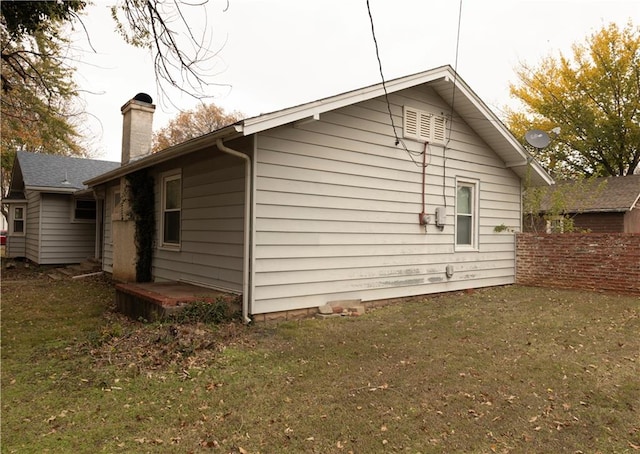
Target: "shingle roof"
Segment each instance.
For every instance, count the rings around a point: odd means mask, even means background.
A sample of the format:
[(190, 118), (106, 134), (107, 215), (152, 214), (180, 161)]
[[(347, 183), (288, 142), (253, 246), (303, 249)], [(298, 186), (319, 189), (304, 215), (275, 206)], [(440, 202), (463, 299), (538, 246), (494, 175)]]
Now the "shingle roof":
[[(640, 198), (640, 174), (634, 175), (607, 177), (597, 178), (578, 182), (572, 181), (559, 182), (558, 184), (545, 188), (548, 194), (554, 191), (569, 194), (565, 200), (564, 211), (568, 213), (585, 212), (624, 212), (629, 211), (633, 208), (640, 209), (637, 205)], [(551, 196), (543, 197), (541, 211), (548, 211), (551, 207)]]
[(21, 170), (24, 183), (26, 187), (37, 188), (73, 189), (87, 189), (83, 182), (119, 167), (119, 162), (106, 161), (39, 153), (24, 152), (19, 151), (16, 158)]

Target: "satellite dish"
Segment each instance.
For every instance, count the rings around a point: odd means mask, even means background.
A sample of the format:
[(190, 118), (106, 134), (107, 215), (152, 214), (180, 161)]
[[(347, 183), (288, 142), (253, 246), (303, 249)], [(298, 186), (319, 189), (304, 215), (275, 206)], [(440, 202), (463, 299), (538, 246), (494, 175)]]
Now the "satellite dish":
[(534, 129), (526, 132), (525, 137), (526, 141), (532, 146), (536, 148), (541, 149), (546, 147), (550, 144), (550, 139), (549, 135), (545, 132), (537, 129)]

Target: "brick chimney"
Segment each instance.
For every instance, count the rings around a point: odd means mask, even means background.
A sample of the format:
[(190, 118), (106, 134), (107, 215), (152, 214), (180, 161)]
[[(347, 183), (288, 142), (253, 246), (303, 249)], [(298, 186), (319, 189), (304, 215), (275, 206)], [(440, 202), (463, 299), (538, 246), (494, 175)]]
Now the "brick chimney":
[(152, 98), (147, 94), (143, 93), (138, 93), (135, 97), (122, 106), (121, 110), (123, 117), (123, 124), (122, 147), (121, 164), (123, 165), (147, 155), (151, 153), (152, 131), (153, 114), (155, 110), (155, 106), (152, 102)]

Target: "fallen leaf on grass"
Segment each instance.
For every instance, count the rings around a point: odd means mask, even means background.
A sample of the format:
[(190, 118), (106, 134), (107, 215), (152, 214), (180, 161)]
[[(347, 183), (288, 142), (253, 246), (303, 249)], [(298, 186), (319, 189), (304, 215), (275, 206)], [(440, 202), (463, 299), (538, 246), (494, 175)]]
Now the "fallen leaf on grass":
[(386, 382), (385, 384), (375, 387), (368, 388), (370, 392), (374, 392), (378, 390), (383, 390), (388, 389), (389, 386)]

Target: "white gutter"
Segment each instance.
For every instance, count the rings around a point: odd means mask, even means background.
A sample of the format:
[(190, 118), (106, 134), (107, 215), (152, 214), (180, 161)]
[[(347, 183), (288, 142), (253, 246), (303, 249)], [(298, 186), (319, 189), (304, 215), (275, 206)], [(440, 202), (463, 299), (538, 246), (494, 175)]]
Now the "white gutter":
[(244, 231), (243, 273), (242, 308), (242, 314), (244, 322), (248, 324), (252, 321), (249, 317), (249, 285), (250, 243), (251, 213), (251, 178), (252, 174), (251, 167), (251, 160), (249, 156), (236, 150), (226, 147), (221, 137), (216, 140), (216, 145), (219, 150), (223, 152), (240, 158), (245, 161), (245, 194)]

